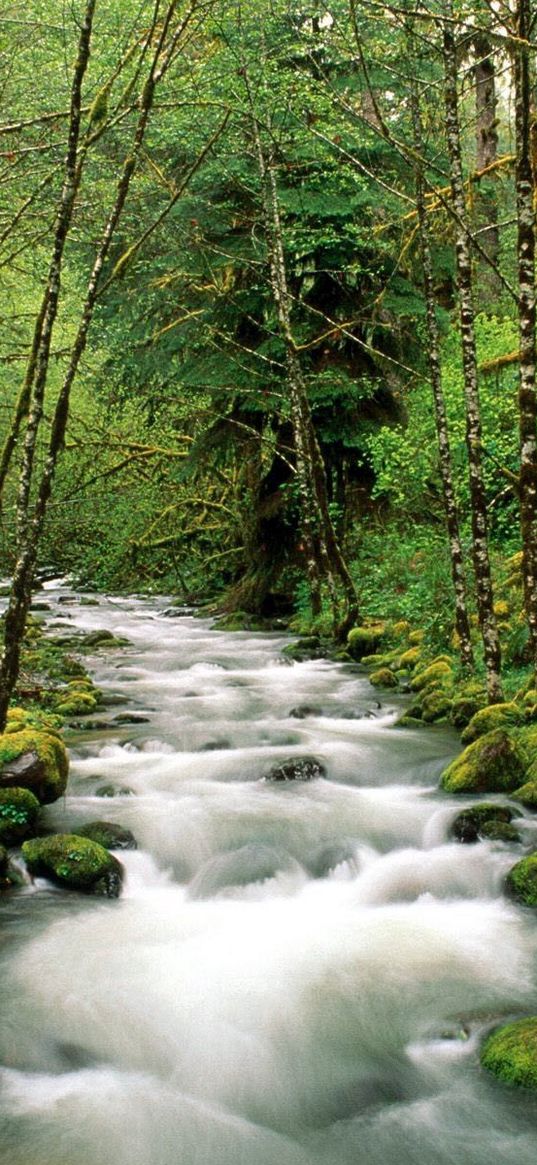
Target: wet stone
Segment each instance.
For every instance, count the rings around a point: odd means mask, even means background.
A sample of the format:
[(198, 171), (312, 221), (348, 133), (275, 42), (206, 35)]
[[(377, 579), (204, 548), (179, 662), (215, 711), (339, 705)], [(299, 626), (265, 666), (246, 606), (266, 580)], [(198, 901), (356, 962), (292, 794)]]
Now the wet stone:
[(316, 757), (301, 757), (290, 759), (272, 767), (265, 776), (265, 780), (272, 782), (289, 782), (296, 781), (303, 782), (326, 776), (325, 766)]

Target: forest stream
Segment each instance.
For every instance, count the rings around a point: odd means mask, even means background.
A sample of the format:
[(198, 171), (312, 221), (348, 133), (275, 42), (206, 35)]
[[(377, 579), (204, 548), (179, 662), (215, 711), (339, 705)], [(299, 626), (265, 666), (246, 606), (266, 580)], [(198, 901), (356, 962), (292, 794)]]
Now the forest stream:
[[(89, 657), (88, 667), (110, 702), (87, 729), (68, 730), (72, 764), (68, 796), (45, 810), (47, 828), (68, 833), (83, 822), (106, 819), (133, 830), (139, 849), (117, 854), (127, 871), (121, 899), (108, 902), (61, 890), (42, 879), (2, 898), (0, 1161), (6, 1165), (449, 1165), (534, 1165), (537, 1158), (536, 1102), (529, 1094), (506, 1089), (478, 1067), (481, 1038), (499, 1018), (537, 1013), (535, 917), (507, 901), (501, 885), (518, 847), (490, 841), (464, 846), (449, 840), (449, 824), (468, 801), (439, 794), (438, 775), (461, 746), (451, 729), (394, 729), (402, 697), (377, 696), (358, 667), (321, 661), (288, 664), (280, 650), (290, 638), (282, 633), (216, 632), (208, 622), (169, 608), (167, 599), (97, 599), (89, 606), (65, 584), (52, 582), (44, 594), (56, 629), (109, 629), (131, 644)], [(266, 779), (283, 761), (307, 757), (318, 762), (311, 780)], [(524, 838), (537, 844), (537, 817), (525, 816)], [(114, 786), (116, 796), (96, 796), (102, 785)]]

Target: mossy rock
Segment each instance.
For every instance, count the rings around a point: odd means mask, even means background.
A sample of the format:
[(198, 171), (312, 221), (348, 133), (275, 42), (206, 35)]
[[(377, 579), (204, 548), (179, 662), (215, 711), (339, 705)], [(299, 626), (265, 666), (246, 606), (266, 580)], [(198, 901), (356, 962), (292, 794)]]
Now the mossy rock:
[(25, 788), (12, 787), (0, 789), (0, 842), (8, 846), (17, 844), (35, 833), (40, 807), (40, 803), (31, 791)]
[(510, 794), (514, 800), (518, 801), (526, 807), (535, 810), (537, 809), (537, 780), (532, 780), (527, 782)]
[(524, 715), (520, 707), (515, 702), (507, 702), (488, 706), (476, 712), (462, 733), (461, 737), (463, 744), (471, 743), (488, 732), (502, 728), (508, 729), (520, 725), (524, 722)]
[(91, 840), (72, 834), (58, 834), (50, 837), (39, 838), (24, 842), (21, 850), (28, 869), (32, 875), (49, 878), (67, 888), (108, 897), (119, 897), (123, 876), (123, 868), (117, 859), (102, 846)]
[(73, 691), (71, 692), (61, 693), (61, 698), (55, 702), (55, 709), (61, 715), (66, 717), (77, 715), (88, 714), (96, 709), (98, 705), (98, 701), (90, 692), (84, 691)]
[(350, 653), (355, 660), (361, 660), (363, 656), (371, 654), (377, 650), (384, 640), (386, 633), (386, 629), (384, 624), (378, 624), (369, 626), (362, 626), (354, 628), (348, 633), (347, 646)]
[(523, 858), (512, 867), (506, 878), (506, 891), (520, 903), (532, 907), (537, 907), (537, 852)]
[(454, 677), (452, 668), (446, 660), (442, 659), (437, 659), (425, 668), (415, 674), (410, 682), (410, 686), (413, 691), (419, 691), (432, 684), (447, 686), (452, 683)]
[(418, 645), (410, 648), (399, 657), (399, 667), (402, 669), (412, 669), (418, 664), (421, 658), (421, 651)]
[(130, 641), (122, 637), (118, 637), (108, 630), (104, 629), (99, 629), (88, 633), (84, 636), (83, 645), (90, 648), (111, 648), (119, 646), (128, 646)]
[(423, 724), (423, 721), (415, 716), (405, 714), (398, 719), (395, 724), (396, 727), (422, 728)]
[(378, 669), (382, 667), (389, 667), (397, 661), (399, 660), (399, 652), (396, 650), (388, 652), (378, 652), (362, 657), (361, 663), (366, 667), (371, 667), (375, 669)]
[(399, 685), (397, 679), (393, 672), (387, 667), (381, 667), (370, 674), (369, 679), (371, 684), (376, 687), (389, 688), (395, 688)]
[(490, 840), (501, 841), (507, 843), (519, 843), (521, 840), (519, 832), (512, 824), (499, 821), (489, 821), (482, 826), (481, 835), (484, 840)]
[(452, 702), (449, 696), (441, 689), (434, 689), (426, 693), (421, 703), (422, 709), (422, 720), (426, 723), (433, 723), (447, 718), (450, 711)]
[(456, 696), (453, 700), (449, 716), (450, 722), (453, 726), (460, 729), (468, 725), (473, 717), (482, 709), (486, 706), (487, 700), (486, 694), (483, 692), (478, 695), (464, 694)]
[(127, 786), (116, 786), (112, 784), (106, 784), (96, 789), (95, 796), (103, 798), (113, 798), (119, 796), (127, 796), (134, 795), (134, 790)]
[(67, 782), (69, 764), (67, 752), (63, 743), (52, 731), (45, 732), (26, 727), (15, 733), (0, 735), (0, 788), (19, 787), (30, 789), (42, 804), (53, 802), (64, 794)]
[(62, 660), (61, 673), (61, 677), (67, 680), (73, 677), (78, 677), (82, 678), (87, 676), (86, 670), (80, 661), (68, 655), (65, 655)]
[(95, 821), (76, 828), (76, 835), (97, 843), (105, 849), (121, 849), (132, 850), (137, 849), (136, 839), (130, 830), (114, 823), (103, 821)]
[(322, 658), (325, 654), (325, 649), (318, 636), (308, 636), (302, 638), (295, 642), (287, 645), (282, 650), (283, 656), (296, 662), (303, 662)]
[(465, 794), (489, 792), (510, 792), (516, 789), (523, 781), (526, 771), (526, 759), (516, 740), (502, 728), (485, 735), (470, 745), (447, 768), (441, 776), (441, 787), (447, 792), (457, 794)]
[[(481, 836), (491, 836), (487, 830), (488, 826), (510, 825), (515, 812), (512, 808), (492, 803), (481, 803), (472, 806), (459, 813), (454, 820), (450, 828), (450, 834), (458, 841), (464, 844), (469, 844), (477, 842)], [(510, 840), (519, 840), (518, 835), (514, 829), (516, 836)]]
[(392, 625), (392, 634), (395, 638), (400, 639), (408, 638), (411, 628), (410, 623), (406, 620), (400, 620)]
[(481, 1052), (481, 1065), (505, 1084), (537, 1090), (537, 1017), (529, 1017), (506, 1025), (491, 1033), (486, 1040)]
[(408, 635), (408, 641), (411, 646), (416, 646), (421, 645), (423, 641), (425, 636), (425, 631), (418, 629), (411, 631)]
[(259, 616), (254, 615), (241, 611), (234, 611), (217, 618), (211, 629), (217, 631), (263, 631), (266, 627), (266, 621)]

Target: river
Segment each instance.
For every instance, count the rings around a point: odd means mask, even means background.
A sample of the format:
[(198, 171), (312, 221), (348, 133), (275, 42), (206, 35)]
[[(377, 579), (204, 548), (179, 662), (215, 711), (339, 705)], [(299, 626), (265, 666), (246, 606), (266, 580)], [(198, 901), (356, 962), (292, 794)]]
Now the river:
[[(454, 732), (394, 728), (397, 698), (382, 696), (383, 708), (366, 678), (350, 666), (322, 661), (288, 664), (281, 658), (285, 635), (215, 632), (206, 620), (166, 613), (166, 599), (99, 599), (94, 607), (54, 581), (44, 591), (56, 629), (108, 629), (130, 640), (130, 646), (89, 657), (92, 676), (112, 702), (92, 730), (70, 732), (72, 764), (68, 798), (45, 809), (47, 827), (66, 832), (88, 820), (109, 819), (133, 830), (139, 849), (118, 854), (127, 871), (120, 900), (97, 900), (58, 890), (43, 879), (1, 899), (0, 1162), (9, 1165), (324, 1165), (536, 1165), (537, 1105), (530, 1095), (502, 1088), (479, 1068), (479, 1041), (497, 1018), (537, 1013), (535, 916), (508, 903), (501, 891), (504, 874), (523, 851), (496, 841), (464, 846), (449, 841), (449, 823), (465, 804), (438, 793), (438, 774), (459, 748)], [(266, 780), (272, 765), (307, 755), (324, 765), (325, 775), (304, 782)], [(536, 841), (536, 817), (523, 821), (524, 842)], [(104, 800), (95, 791), (108, 783), (118, 794)], [(134, 723), (117, 721), (127, 711)]]

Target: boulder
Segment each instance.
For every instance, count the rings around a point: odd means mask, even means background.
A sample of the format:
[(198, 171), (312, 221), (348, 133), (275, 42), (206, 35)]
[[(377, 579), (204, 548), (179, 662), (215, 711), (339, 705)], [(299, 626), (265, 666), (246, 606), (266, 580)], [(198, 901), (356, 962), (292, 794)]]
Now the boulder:
[(105, 821), (94, 821), (81, 826), (76, 829), (76, 835), (97, 843), (107, 850), (116, 849), (132, 850), (137, 849), (136, 839), (130, 830), (120, 825)]
[(62, 741), (50, 731), (42, 731), (22, 725), (19, 730), (7, 732), (0, 735), (0, 789), (13, 786), (30, 789), (42, 804), (51, 803), (63, 795), (67, 784), (68, 770), (68, 754)]
[(15, 845), (34, 834), (40, 810), (40, 804), (36, 797), (26, 788), (12, 787), (0, 789), (0, 842), (4, 845)]
[(362, 626), (354, 628), (348, 633), (347, 645), (350, 655), (356, 660), (360, 660), (365, 656), (375, 652), (384, 640), (386, 631), (384, 624), (376, 624), (369, 626)]
[(463, 744), (471, 743), (488, 732), (501, 728), (508, 729), (523, 724), (525, 719), (523, 712), (515, 702), (507, 702), (488, 706), (476, 711), (462, 733), (461, 737)]
[(390, 688), (394, 688), (398, 687), (398, 681), (394, 673), (391, 671), (389, 667), (381, 667), (370, 674), (369, 679), (371, 684), (376, 687)]
[(484, 690), (482, 693), (470, 694), (462, 694), (454, 698), (452, 704), (449, 716), (450, 721), (453, 726), (457, 728), (464, 728), (471, 721), (475, 714), (483, 708), (486, 704), (487, 700)]
[[(483, 803), (471, 806), (458, 814), (452, 823), (450, 830), (451, 835), (459, 842), (467, 844), (477, 842), (480, 837), (491, 837), (490, 827), (496, 827), (510, 823), (516, 812), (508, 806), (504, 806), (491, 803)], [(514, 827), (510, 827), (513, 831), (515, 836), (510, 840), (518, 840), (518, 835)], [(494, 828), (492, 832), (494, 836)]]
[(285, 646), (282, 650), (282, 655), (287, 659), (297, 662), (301, 662), (323, 658), (326, 652), (326, 648), (321, 642), (318, 636), (301, 637), (301, 639)]
[(95, 790), (95, 796), (105, 798), (112, 798), (118, 796), (128, 796), (133, 795), (134, 791), (133, 789), (127, 786), (116, 786), (112, 784), (106, 784)]
[(326, 776), (326, 770), (323, 764), (314, 757), (308, 756), (290, 759), (272, 767), (266, 775), (265, 780), (273, 782), (308, 781), (312, 779)]
[(119, 896), (123, 877), (123, 868), (117, 859), (102, 846), (86, 838), (70, 834), (58, 834), (50, 837), (39, 838), (24, 842), (22, 848), (22, 853), (30, 874), (49, 878), (66, 888), (92, 894), (114, 898)]
[(468, 794), (488, 792), (512, 792), (523, 782), (526, 770), (526, 758), (516, 741), (505, 730), (499, 729), (485, 735), (470, 745), (447, 767), (441, 778), (441, 786), (446, 792), (458, 794)]
[(533, 853), (517, 862), (508, 873), (506, 879), (506, 889), (509, 895), (525, 906), (537, 907), (537, 853)]
[(528, 1017), (506, 1025), (491, 1033), (486, 1040), (481, 1052), (481, 1065), (506, 1084), (537, 1090), (537, 1017)]
[(434, 661), (426, 667), (416, 673), (410, 681), (410, 686), (413, 691), (421, 691), (422, 689), (433, 685), (438, 686), (446, 686), (451, 684), (454, 674), (451, 665), (445, 660), (441, 658)]

